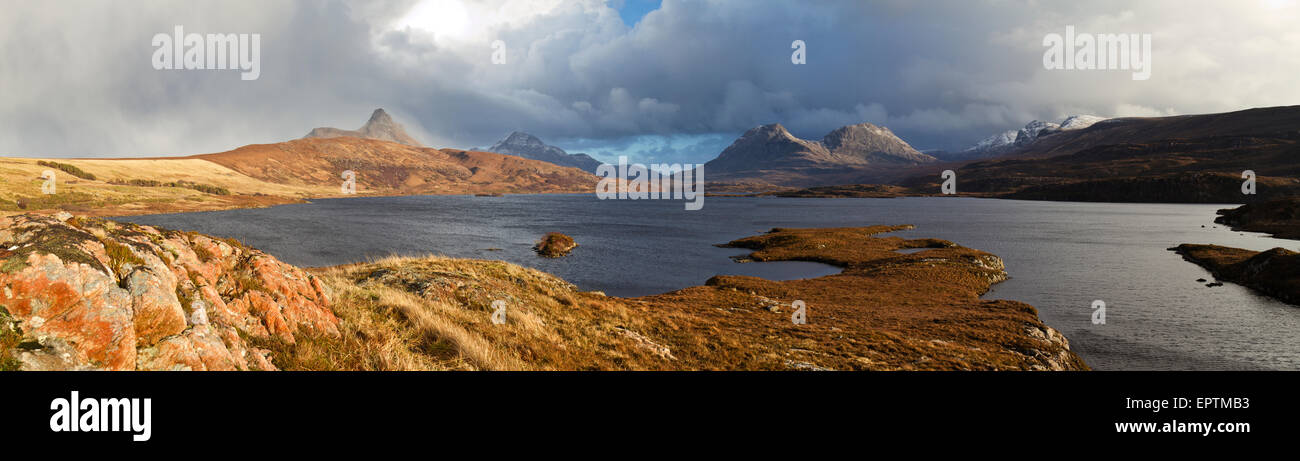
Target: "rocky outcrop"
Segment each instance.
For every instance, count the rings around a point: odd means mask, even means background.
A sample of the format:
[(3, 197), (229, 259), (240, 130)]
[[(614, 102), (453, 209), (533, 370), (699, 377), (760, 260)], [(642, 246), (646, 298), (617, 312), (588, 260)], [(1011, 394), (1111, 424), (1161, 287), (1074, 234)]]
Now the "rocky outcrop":
[(572, 250), (578, 246), (572, 237), (558, 232), (549, 232), (540, 239), (533, 247), (534, 251), (541, 256), (554, 258), (568, 255)]
[(1215, 245), (1183, 244), (1171, 249), (1181, 255), (1186, 260), (1206, 268), (1217, 278), (1248, 287), (1267, 295), (1291, 304), (1300, 305), (1300, 253), (1280, 248), (1259, 252)]
[(265, 349), (256, 346), (260, 341), (293, 343), (300, 334), (338, 335), (338, 320), (330, 310), (328, 298), (319, 280), (260, 251), (229, 241), (200, 235), (107, 221), (78, 218), (23, 215), (0, 219), (0, 324), (0, 329), (19, 337), (19, 347), (0, 350), (1, 359), (16, 361), (23, 370), (275, 370)]
[(1249, 203), (1236, 208), (1219, 210), (1214, 222), (1227, 225), (1234, 230), (1269, 233), (1278, 238), (1293, 239), (1300, 239), (1300, 197), (1289, 197), (1280, 199), (1256, 203)]

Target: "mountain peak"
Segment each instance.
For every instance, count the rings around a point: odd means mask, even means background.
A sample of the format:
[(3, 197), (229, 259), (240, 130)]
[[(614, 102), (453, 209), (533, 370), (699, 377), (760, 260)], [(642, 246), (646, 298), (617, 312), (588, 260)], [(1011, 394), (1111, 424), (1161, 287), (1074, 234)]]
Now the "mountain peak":
[(394, 142), (411, 146), (422, 147), (419, 142), (407, 134), (403, 126), (393, 120), (391, 116), (382, 108), (377, 108), (372, 114), (365, 124), (357, 130), (346, 130), (330, 127), (319, 127), (312, 130), (303, 138), (327, 138), (347, 136)]
[(1087, 128), (1100, 121), (1106, 120), (1107, 118), (1090, 115), (1084, 115), (1074, 115), (1067, 118), (1060, 124), (1060, 129), (1066, 131)]
[(482, 150), (503, 154), (512, 155), (535, 160), (539, 160), (562, 166), (573, 167), (592, 172), (602, 163), (584, 154), (570, 154), (558, 147), (548, 145), (536, 136), (520, 131), (512, 131), (510, 134), (490, 147)]
[(705, 165), (724, 174), (747, 175), (761, 175), (765, 171), (791, 171), (810, 168), (825, 171), (846, 171), (871, 165), (912, 165), (935, 162), (935, 158), (917, 151), (886, 128), (866, 123), (843, 126), (832, 131), (819, 141), (800, 139), (777, 123), (754, 127), (737, 139), (716, 158)]
[(522, 131), (512, 131), (507, 137), (497, 143), (496, 146), (513, 145), (535, 145), (544, 144), (538, 137)]
[(372, 114), (367, 123), (368, 124), (390, 124), (394, 123), (390, 115), (382, 108), (377, 108)]
[(750, 130), (751, 132), (764, 133), (772, 133), (789, 134), (789, 132), (784, 126), (779, 123), (772, 123), (770, 124), (762, 125), (754, 128)]

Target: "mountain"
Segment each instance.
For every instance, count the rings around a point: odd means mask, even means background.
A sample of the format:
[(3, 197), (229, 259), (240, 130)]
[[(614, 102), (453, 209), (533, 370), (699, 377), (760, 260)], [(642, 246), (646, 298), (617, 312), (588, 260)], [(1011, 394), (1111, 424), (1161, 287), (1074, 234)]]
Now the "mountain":
[(398, 143), (353, 137), (302, 139), (273, 144), (249, 145), (227, 152), (194, 156), (221, 165), (237, 172), (265, 182), (298, 186), (326, 186), (337, 192), (342, 182), (341, 173), (350, 169), (356, 173), (357, 192), (364, 194), (462, 194), (496, 192), (520, 193), (593, 192), (597, 177), (577, 169), (498, 153), (417, 147)]
[[(1300, 194), (1300, 133), (1300, 106), (1249, 109), (1226, 113), (1144, 118), (1123, 118), (1095, 121), (1085, 128), (1052, 131), (1048, 123), (1034, 135), (1036, 139), (997, 158), (965, 164), (957, 168), (957, 192), (1017, 199), (1134, 202), (1246, 203)], [(938, 190), (939, 170), (935, 170), (900, 182), (915, 191), (931, 194)], [(1257, 194), (1242, 194), (1243, 172), (1248, 170), (1256, 172)]]
[(315, 138), (354, 137), (394, 142), (411, 146), (422, 147), (420, 143), (407, 134), (403, 126), (392, 119), (383, 109), (379, 108), (374, 111), (368, 121), (360, 128), (356, 130), (345, 130), (329, 127), (319, 127), (310, 131), (303, 139)]
[(1002, 150), (1014, 144), (1019, 134), (1019, 130), (1009, 130), (996, 134), (982, 140), (975, 145), (965, 150), (965, 152), (970, 152), (980, 154)]
[(973, 146), (962, 151), (942, 154), (936, 156), (947, 161), (962, 161), (995, 157), (1009, 153), (1014, 150), (1026, 148), (1043, 137), (1066, 131), (1071, 131), (1084, 129), (1106, 119), (1102, 117), (1087, 115), (1075, 115), (1068, 117), (1059, 124), (1035, 120), (1018, 130), (1010, 130), (995, 134), (978, 142)]
[(938, 160), (913, 148), (886, 128), (865, 123), (837, 128), (817, 142), (796, 137), (779, 124), (764, 125), (749, 130), (728, 147), (716, 158), (705, 164), (706, 170), (713, 180), (733, 181), (744, 180), (759, 180), (775, 185), (811, 185), (834, 184), (857, 177), (870, 177), (902, 167), (932, 163)]
[(562, 166), (573, 167), (589, 172), (594, 173), (601, 162), (583, 153), (570, 154), (560, 148), (546, 144), (536, 137), (526, 133), (516, 131), (511, 133), (505, 138), (484, 151), (518, 156), (524, 158), (543, 161)]
[(937, 159), (920, 152), (898, 137), (887, 128), (877, 126), (867, 123), (839, 127), (823, 137), (821, 144), (833, 154), (838, 156), (848, 162), (860, 161), (869, 164), (920, 164), (933, 162)]
[(1060, 129), (1063, 131), (1068, 131), (1087, 128), (1099, 122), (1106, 120), (1107, 118), (1089, 115), (1076, 115), (1066, 118), (1060, 125)]

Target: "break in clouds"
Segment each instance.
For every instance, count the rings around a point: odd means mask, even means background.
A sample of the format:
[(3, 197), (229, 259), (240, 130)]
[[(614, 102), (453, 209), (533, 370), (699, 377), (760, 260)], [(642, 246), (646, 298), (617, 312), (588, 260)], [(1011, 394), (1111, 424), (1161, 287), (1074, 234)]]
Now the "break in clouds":
[[(574, 0), (395, 0), (364, 2), (261, 0), (230, 2), (23, 2), (7, 5), (0, 24), (0, 155), (147, 156), (217, 152), (243, 145), (298, 138), (317, 125), (356, 129), (375, 107), (385, 107), (425, 145), (462, 148), (487, 146), (513, 130), (526, 131), (572, 152), (585, 151), (606, 162), (626, 154), (635, 162), (705, 162), (752, 126), (778, 121), (802, 137), (817, 138), (838, 126), (866, 121), (887, 126), (919, 149), (959, 149), (995, 132), (1081, 113), (1108, 117), (1200, 113), (1300, 103), (1300, 53), (1300, 14), (1294, 1), (1189, 2), (885, 1), (766, 2), (669, 0), (631, 26), (617, 13), (622, 1)], [(179, 25), (193, 33), (255, 33), (261, 36), (260, 78), (244, 82), (236, 72), (154, 70), (150, 39)], [(1069, 27), (1092, 33), (1151, 34), (1153, 59), (1150, 79), (1136, 82), (1128, 71), (1053, 71), (1043, 68), (1043, 37)], [(793, 40), (806, 42), (806, 65), (791, 64)], [(505, 64), (493, 64), (493, 41), (504, 42)]]

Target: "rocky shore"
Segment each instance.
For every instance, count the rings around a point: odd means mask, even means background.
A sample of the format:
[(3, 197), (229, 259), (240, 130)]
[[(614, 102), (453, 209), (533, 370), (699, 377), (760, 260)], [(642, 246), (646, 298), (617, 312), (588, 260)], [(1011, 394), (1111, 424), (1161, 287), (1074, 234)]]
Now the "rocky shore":
[(1293, 239), (1300, 239), (1300, 197), (1290, 197), (1264, 202), (1246, 204), (1236, 208), (1219, 210), (1215, 222), (1229, 226), (1234, 230), (1268, 233), (1278, 238)]
[(1267, 295), (1291, 304), (1300, 305), (1300, 254), (1280, 247), (1261, 252), (1215, 245), (1182, 244), (1172, 249), (1188, 261), (1206, 268), (1217, 278), (1248, 287)]
[[(236, 242), (194, 234), (85, 218), (24, 215), (0, 219), (0, 368), (31, 370), (88, 369), (125, 370), (618, 370), (1087, 370), (1061, 333), (1041, 323), (1033, 306), (1014, 301), (978, 299), (992, 284), (1007, 278), (999, 257), (941, 240), (877, 236), (906, 226), (823, 229), (777, 229), (727, 245), (753, 250), (752, 261), (811, 260), (844, 267), (841, 274), (804, 280), (774, 281), (742, 276), (717, 276), (701, 286), (641, 298), (618, 298), (582, 291), (556, 276), (502, 262), (434, 257), (391, 259), (304, 271)], [(905, 248), (926, 248), (916, 254), (895, 252)]]

